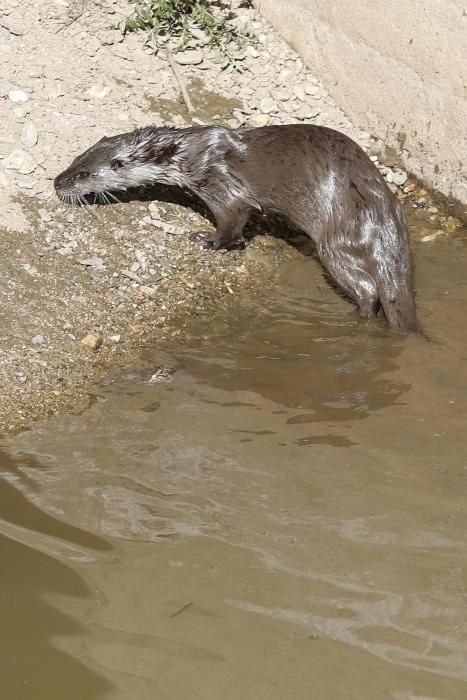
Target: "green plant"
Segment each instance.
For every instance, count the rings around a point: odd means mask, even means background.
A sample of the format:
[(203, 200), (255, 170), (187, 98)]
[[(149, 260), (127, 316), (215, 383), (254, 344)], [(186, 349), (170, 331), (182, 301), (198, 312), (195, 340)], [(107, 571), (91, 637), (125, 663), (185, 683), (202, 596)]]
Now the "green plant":
[(219, 59), (224, 68), (228, 66), (241, 70), (238, 62), (247, 46), (255, 42), (253, 35), (247, 27), (240, 29), (232, 23), (232, 16), (222, 7), (222, 3), (208, 0), (129, 0), (134, 7), (132, 13), (119, 23), (118, 27), (124, 35), (130, 32), (141, 30), (149, 30), (149, 35), (145, 43), (156, 50), (162, 47), (171, 39), (179, 39), (175, 52), (185, 49), (192, 40), (202, 40), (219, 54)]

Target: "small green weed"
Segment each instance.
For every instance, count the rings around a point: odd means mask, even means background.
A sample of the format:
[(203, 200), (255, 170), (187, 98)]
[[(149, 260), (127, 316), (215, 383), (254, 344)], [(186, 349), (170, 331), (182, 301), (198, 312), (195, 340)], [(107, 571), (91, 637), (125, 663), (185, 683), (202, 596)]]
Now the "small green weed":
[(192, 40), (200, 41), (211, 47), (218, 55), (223, 68), (241, 70), (240, 62), (247, 46), (256, 43), (254, 36), (248, 27), (239, 28), (230, 21), (234, 18), (219, 1), (215, 2), (208, 0), (129, 0), (134, 7), (132, 13), (119, 23), (118, 27), (124, 35), (130, 32), (141, 30), (149, 30), (149, 35), (145, 43), (156, 51), (165, 46), (173, 39), (179, 39), (174, 52), (184, 50)]

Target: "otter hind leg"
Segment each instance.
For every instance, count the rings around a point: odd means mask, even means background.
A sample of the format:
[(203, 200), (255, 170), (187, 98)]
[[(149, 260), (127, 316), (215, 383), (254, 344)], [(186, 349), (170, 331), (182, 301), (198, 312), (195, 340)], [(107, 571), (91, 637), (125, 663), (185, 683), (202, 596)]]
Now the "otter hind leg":
[(325, 248), (319, 251), (320, 259), (324, 267), (332, 278), (339, 286), (357, 305), (361, 317), (369, 319), (378, 313), (380, 302), (377, 285), (372, 275), (362, 267), (360, 258), (346, 251)]

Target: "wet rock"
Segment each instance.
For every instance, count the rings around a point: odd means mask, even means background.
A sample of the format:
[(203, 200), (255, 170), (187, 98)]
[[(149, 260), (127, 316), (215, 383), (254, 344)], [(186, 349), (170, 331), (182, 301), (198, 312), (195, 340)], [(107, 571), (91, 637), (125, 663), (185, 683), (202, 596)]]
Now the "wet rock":
[(201, 51), (193, 50), (189, 50), (174, 55), (174, 61), (180, 65), (198, 65), (202, 63), (203, 59), (203, 55)]
[(20, 103), (27, 102), (29, 98), (27, 94), (27, 93), (22, 90), (18, 89), (13, 89), (8, 93), (8, 97), (12, 103)]
[(81, 344), (86, 347), (93, 351), (97, 351), (101, 347), (103, 343), (103, 336), (99, 333), (95, 332), (91, 332), (84, 336), (81, 341)]
[(38, 135), (37, 130), (35, 126), (32, 122), (27, 122), (23, 127), (21, 135), (21, 142), (26, 148), (30, 148), (34, 147), (37, 143), (38, 139)]
[(456, 218), (452, 216), (448, 216), (446, 225), (447, 231), (450, 233), (454, 233), (461, 225), (461, 221)]
[(4, 168), (18, 171), (22, 174), (29, 174), (35, 170), (37, 166), (37, 164), (27, 152), (17, 149), (19, 150), (12, 151), (3, 161)]

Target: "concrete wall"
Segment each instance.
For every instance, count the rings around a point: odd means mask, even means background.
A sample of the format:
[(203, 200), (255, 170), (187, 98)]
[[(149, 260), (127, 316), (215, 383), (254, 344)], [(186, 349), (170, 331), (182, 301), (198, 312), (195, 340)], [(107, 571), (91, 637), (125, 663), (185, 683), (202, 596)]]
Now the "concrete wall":
[(274, 26), (317, 74), (340, 106), (354, 122), (398, 150), (406, 168), (443, 193), (467, 202), (466, 88), (467, 76), (467, 11), (463, 10), (462, 0), (332, 0), (253, 0), (262, 16)]

